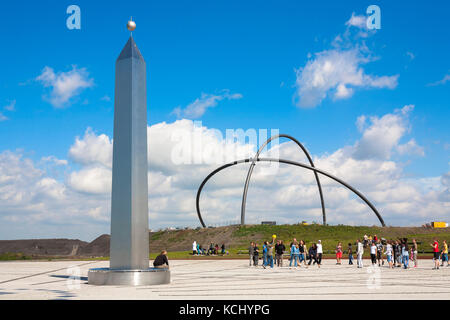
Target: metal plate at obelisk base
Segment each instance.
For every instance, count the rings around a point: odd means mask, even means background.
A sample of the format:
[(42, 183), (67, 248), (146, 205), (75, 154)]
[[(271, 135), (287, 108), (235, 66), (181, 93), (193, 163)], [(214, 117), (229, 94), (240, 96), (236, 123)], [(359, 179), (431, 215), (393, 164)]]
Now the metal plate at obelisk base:
[(88, 283), (95, 285), (115, 285), (138, 286), (165, 284), (170, 283), (170, 271), (165, 269), (151, 268), (144, 270), (115, 270), (107, 268), (98, 268), (96, 269), (90, 269), (88, 275)]
[(111, 215), (110, 269), (91, 269), (88, 274), (88, 283), (96, 285), (143, 285), (162, 284), (170, 282), (170, 270), (149, 268), (148, 193), (147, 116), (146, 64), (134, 40), (130, 37), (116, 62), (114, 121)]

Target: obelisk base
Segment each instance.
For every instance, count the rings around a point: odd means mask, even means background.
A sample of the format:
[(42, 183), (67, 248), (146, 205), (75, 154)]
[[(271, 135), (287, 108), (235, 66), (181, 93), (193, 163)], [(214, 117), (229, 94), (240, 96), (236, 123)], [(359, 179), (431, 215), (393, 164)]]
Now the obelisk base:
[(140, 270), (117, 270), (106, 268), (95, 268), (88, 271), (88, 284), (97, 285), (112, 285), (135, 286), (157, 285), (162, 284), (170, 284), (170, 270), (166, 269), (152, 268)]

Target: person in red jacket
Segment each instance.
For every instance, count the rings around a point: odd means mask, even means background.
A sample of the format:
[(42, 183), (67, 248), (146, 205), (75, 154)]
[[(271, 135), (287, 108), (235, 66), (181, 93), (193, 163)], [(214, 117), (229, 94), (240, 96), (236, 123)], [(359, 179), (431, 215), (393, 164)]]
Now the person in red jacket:
[(440, 258), (439, 245), (437, 240), (435, 237), (433, 244), (429, 244), (433, 247), (434, 259), (435, 265), (433, 269), (439, 269), (439, 256)]

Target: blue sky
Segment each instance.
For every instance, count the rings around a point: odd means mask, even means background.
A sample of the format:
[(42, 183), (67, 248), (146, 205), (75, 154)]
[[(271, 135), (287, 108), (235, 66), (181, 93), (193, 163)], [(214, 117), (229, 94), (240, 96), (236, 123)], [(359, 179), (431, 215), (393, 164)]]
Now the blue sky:
[[(359, 116), (380, 118), (408, 105), (415, 105), (404, 124), (406, 130), (395, 144), (404, 145), (413, 140), (412, 152), (393, 152), (387, 160), (396, 162), (404, 179), (442, 178), (449, 170), (449, 85), (446, 76), (450, 75), (448, 14), (450, 7), (447, 1), (438, 1), (431, 5), (424, 1), (344, 1), (196, 1), (146, 1), (124, 2), (102, 1), (27, 1), (3, 3), (0, 13), (2, 48), (0, 52), (0, 153), (10, 151), (32, 161), (49, 176), (70, 188), (66, 177), (82, 167), (83, 162), (74, 161), (69, 152), (77, 137), (83, 137), (89, 126), (98, 137), (102, 134), (112, 138), (114, 93), (114, 62), (130, 35), (124, 25), (132, 15), (138, 26), (133, 35), (147, 63), (148, 83), (148, 126), (164, 122), (171, 123), (182, 118), (201, 120), (204, 127), (220, 129), (224, 134), (227, 128), (276, 128), (301, 140), (316, 157), (323, 157), (360, 140), (363, 133), (355, 124)], [(302, 80), (308, 82), (320, 63), (319, 52), (327, 59), (334, 49), (338, 55), (351, 51), (356, 53), (360, 60), (351, 62), (364, 75), (359, 85), (339, 75), (336, 81), (350, 91), (340, 98), (336, 97), (337, 84), (332, 84), (325, 97), (312, 106), (302, 106), (301, 102), (311, 91), (299, 95)], [(50, 76), (78, 74), (82, 84), (58, 104), (51, 100), (54, 83), (42, 76), (45, 67), (52, 69)], [(381, 8), (381, 30), (367, 32), (362, 26), (346, 24), (352, 16), (366, 16), (366, 8), (374, 3)], [(81, 30), (68, 30), (66, 26), (66, 7), (76, 3), (81, 9)], [(176, 107), (182, 110), (208, 96), (215, 102), (197, 116), (187, 113), (175, 114)], [(50, 156), (68, 161), (66, 166), (50, 169), (42, 165), (42, 159)], [(88, 238), (100, 231), (108, 232), (107, 222), (103, 221), (89, 236), (74, 227), (70, 235)], [(8, 233), (1, 238), (42, 236), (27, 230)], [(0, 209), (0, 214), (14, 215), (9, 207)], [(347, 32), (348, 37), (336, 47), (336, 36), (344, 38)], [(48, 227), (48, 233), (59, 234)], [(44, 218), (38, 223), (49, 224)], [(409, 221), (398, 220), (399, 225)], [(311, 74), (306, 72), (309, 63)], [(384, 80), (382, 85), (373, 83)]]

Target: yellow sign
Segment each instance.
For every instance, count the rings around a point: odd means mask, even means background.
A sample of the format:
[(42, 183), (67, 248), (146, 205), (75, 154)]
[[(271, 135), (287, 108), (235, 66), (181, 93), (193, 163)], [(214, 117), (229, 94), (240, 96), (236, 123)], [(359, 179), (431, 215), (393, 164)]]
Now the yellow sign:
[(433, 229), (434, 228), (446, 228), (448, 227), (448, 223), (444, 222), (432, 222)]

